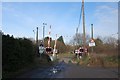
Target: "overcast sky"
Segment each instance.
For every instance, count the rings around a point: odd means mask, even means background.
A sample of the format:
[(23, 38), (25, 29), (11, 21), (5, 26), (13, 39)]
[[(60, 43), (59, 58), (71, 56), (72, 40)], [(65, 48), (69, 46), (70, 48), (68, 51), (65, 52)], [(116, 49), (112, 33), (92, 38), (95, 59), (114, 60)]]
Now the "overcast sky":
[[(2, 5), (2, 31), (6, 34), (8, 34), (12, 35), (16, 37), (22, 37), (33, 38), (35, 37), (33, 31), (34, 30), (36, 30), (36, 27), (39, 27), (39, 39), (42, 39), (42, 34), (43, 24), (44, 22), (48, 24), (45, 27), (45, 36), (47, 36), (49, 31), (49, 27), (51, 24), (51, 35), (54, 40), (55, 38), (55, 34), (58, 34), (58, 36), (62, 35), (64, 38), (65, 42), (68, 42), (72, 35), (73, 36), (75, 33), (76, 29), (78, 25), (79, 18), (81, 7), (81, 2), (3, 2)], [(105, 37), (106, 36), (112, 36), (116, 37), (116, 35), (112, 35), (112, 34), (116, 34), (118, 31), (118, 3), (116, 2), (85, 2), (85, 17), (86, 33), (89, 34), (90, 34), (91, 24), (94, 24), (94, 37), (101, 36)], [(79, 28), (79, 32), (82, 33), (82, 22), (79, 24), (81, 24)]]

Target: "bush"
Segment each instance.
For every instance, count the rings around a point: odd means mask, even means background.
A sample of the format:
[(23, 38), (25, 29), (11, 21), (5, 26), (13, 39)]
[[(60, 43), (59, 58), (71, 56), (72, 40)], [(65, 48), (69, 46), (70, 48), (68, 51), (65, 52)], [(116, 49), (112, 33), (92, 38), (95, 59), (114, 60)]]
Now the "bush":
[[(3, 73), (4, 73), (6, 73), (7, 71), (7, 73), (16, 71), (20, 69), (33, 62), (34, 58), (34, 49), (33, 45), (31, 41), (25, 38), (20, 38), (16, 39), (12, 36), (11, 38), (9, 35), (2, 35), (2, 63)], [(3, 78), (4, 76), (4, 74), (3, 74)]]

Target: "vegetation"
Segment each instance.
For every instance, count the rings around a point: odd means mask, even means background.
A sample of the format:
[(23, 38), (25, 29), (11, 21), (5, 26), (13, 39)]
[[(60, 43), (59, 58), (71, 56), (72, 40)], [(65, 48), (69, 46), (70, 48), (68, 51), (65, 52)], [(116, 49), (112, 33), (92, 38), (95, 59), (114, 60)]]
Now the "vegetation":
[[(94, 50), (92, 53), (92, 47), (88, 47), (90, 46), (88, 44), (90, 40), (89, 35), (88, 35), (86, 39), (87, 43), (86, 41), (86, 44), (88, 48), (88, 50), (90, 54), (90, 58), (86, 56), (85, 55), (82, 59), (78, 60), (75, 56), (73, 59), (73, 62), (83, 65), (90, 66), (88, 65), (94, 66), (109, 67), (118, 67), (119, 59), (118, 57), (120, 57), (118, 54), (118, 44), (119, 44), (117, 39), (112, 37), (107, 37), (101, 38), (103, 37), (98, 37), (95, 39), (94, 39), (96, 46), (93, 47), (93, 51)], [(74, 50), (80, 46), (81, 46), (80, 40), (82, 40), (82, 39), (81, 35), (83, 34), (79, 34), (76, 36), (77, 35), (73, 36), (73, 38), (70, 43), (72, 45), (71, 49), (69, 46), (69, 49), (73, 50), (74, 48)], [(78, 37), (79, 39), (76, 38)], [(76, 45), (77, 42), (77, 47)]]
[(20, 69), (24, 68), (26, 66), (31, 64), (32, 62), (33, 64), (35, 54), (34, 53), (34, 46), (31, 41), (25, 38), (15, 38), (12, 36), (6, 35), (2, 35), (2, 66), (3, 70), (2, 68), (3, 75), (3, 79), (6, 75), (6, 73), (14, 72), (19, 70)]
[[(32, 41), (26, 38), (14, 38), (13, 36), (7, 35), (2, 34), (2, 58), (3, 78), (8, 77), (15, 73), (15, 72), (19, 72), (19, 71), (24, 69), (25, 68), (29, 68), (30, 66), (33, 67), (32, 65), (34, 64), (34, 67), (37, 66), (49, 64), (48, 65), (54, 64), (52, 63), (48, 64), (47, 58), (46, 57), (48, 56), (42, 55), (42, 58), (43, 56), (42, 61), (39, 57), (38, 59), (36, 55), (38, 55), (36, 51), (37, 47), (36, 49), (37, 46), (34, 43), (34, 41)], [(57, 48), (59, 51), (59, 53), (64, 53), (66, 50), (66, 46), (62, 37), (62, 35), (59, 39), (58, 37), (57, 44)], [(51, 39), (53, 38), (50, 38), (51, 42), (51, 47), (53, 48), (55, 42), (56, 41)], [(45, 43), (44, 44), (46, 48), (47, 46), (47, 42), (49, 38), (47, 36), (45, 39)]]
[(118, 51), (118, 43), (116, 39), (112, 37), (107, 37), (103, 39), (98, 38), (96, 39), (95, 40), (96, 46), (94, 48), (95, 52), (98, 53), (102, 53), (110, 55), (117, 55)]
[[(60, 36), (57, 40), (57, 46), (56, 46), (59, 52), (60, 53), (64, 53), (58, 55), (59, 58), (66, 57), (70, 58), (73, 60), (69, 62), (74, 62), (78, 64), (90, 66), (88, 65), (93, 65), (105, 67), (109, 66), (114, 65), (113, 67), (114, 67), (118, 65), (117, 63), (120, 62), (119, 57), (117, 53), (118, 53), (118, 45), (117, 40), (111, 37), (108, 37), (103, 39), (99, 37), (95, 39), (96, 46), (94, 48), (94, 56), (91, 52), (91, 47), (88, 47), (90, 55), (90, 58), (85, 56), (80, 60), (78, 60), (75, 56), (75, 54), (72, 54), (76, 47), (80, 46), (81, 46), (81, 41), (78, 40), (83, 40), (79, 37), (81, 39), (77, 40), (78, 39), (74, 36), (73, 38), (70, 43), (71, 44), (65, 44), (62, 36)], [(33, 63), (36, 62), (38, 65), (40, 62), (40, 59), (35, 57), (36, 53), (36, 49), (37, 49), (35, 44), (30, 40), (25, 38), (15, 38), (12, 36), (2, 34), (2, 58), (3, 78), (7, 76), (5, 75), (8, 73), (17, 71), (22, 69), (26, 66), (28, 66)], [(45, 37), (44, 42), (44, 46), (47, 47), (48, 40), (49, 38), (47, 37)], [(51, 47), (54, 48), (55, 40), (52, 40), (52, 38), (50, 38), (51, 41)], [(47, 59), (44, 58), (47, 56), (43, 55), (44, 56), (42, 61), (41, 62), (42, 63), (44, 64), (45, 60), (47, 64)], [(88, 34), (87, 41), (87, 47), (88, 45), (89, 39), (90, 39)], [(76, 40), (77, 42), (77, 46), (76, 45)], [(55, 62), (57, 62), (56, 60)]]

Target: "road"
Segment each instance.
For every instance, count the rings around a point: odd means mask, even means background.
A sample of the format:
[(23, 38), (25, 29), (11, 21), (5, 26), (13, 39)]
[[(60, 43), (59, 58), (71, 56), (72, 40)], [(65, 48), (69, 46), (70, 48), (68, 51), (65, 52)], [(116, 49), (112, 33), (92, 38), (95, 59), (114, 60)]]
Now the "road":
[(41, 67), (37, 69), (35, 69), (31, 71), (29, 71), (17, 77), (18, 78), (53, 78), (57, 77), (57, 75), (61, 72), (65, 70), (66, 67), (67, 69), (67, 66), (65, 62), (60, 62), (55, 65), (51, 66), (47, 68), (43, 68), (45, 67), (41, 68)]
[(57, 78), (118, 78), (118, 70), (114, 68), (108, 68), (110, 69), (103, 68), (99, 68), (87, 67), (83, 67), (79, 65), (73, 64), (67, 64), (67, 68), (62, 72), (58, 75), (57, 74)]
[(51, 66), (47, 68), (40, 68), (32, 70), (21, 75), (16, 78), (118, 78), (118, 69), (116, 68), (100, 68), (86, 67), (82, 67), (82, 66), (70, 63), (68, 63), (69, 59), (65, 58), (63, 58), (63, 61), (61, 61), (55, 65)]

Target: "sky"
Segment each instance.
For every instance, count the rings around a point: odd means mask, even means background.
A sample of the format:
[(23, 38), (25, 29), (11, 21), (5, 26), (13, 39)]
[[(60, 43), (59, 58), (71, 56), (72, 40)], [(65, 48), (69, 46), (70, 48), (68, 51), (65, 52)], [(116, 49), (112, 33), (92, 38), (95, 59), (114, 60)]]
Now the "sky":
[[(63, 36), (65, 42), (69, 42), (69, 41), (76, 32), (76, 28), (78, 27), (80, 11), (81, 11), (81, 2), (2, 2), (2, 30), (5, 34), (9, 34), (14, 36), (15, 37), (20, 37), (35, 38), (35, 35), (33, 31), (34, 29), (36, 32), (36, 27), (40, 28), (39, 29), (39, 39), (42, 39), (43, 37), (43, 23), (47, 23), (47, 25), (45, 25), (45, 37), (48, 36), (49, 28), (51, 24), (51, 37), (54, 39), (56, 39), (56, 34), (59, 36)], [(90, 35), (91, 24), (93, 24), (94, 30), (94, 37), (101, 36), (103, 37), (108, 36), (112, 36), (117, 38), (118, 26), (118, 3), (116, 2), (85, 2), (85, 19), (86, 33)], [(79, 30), (79, 32), (82, 33), (82, 17), (81, 19)]]

